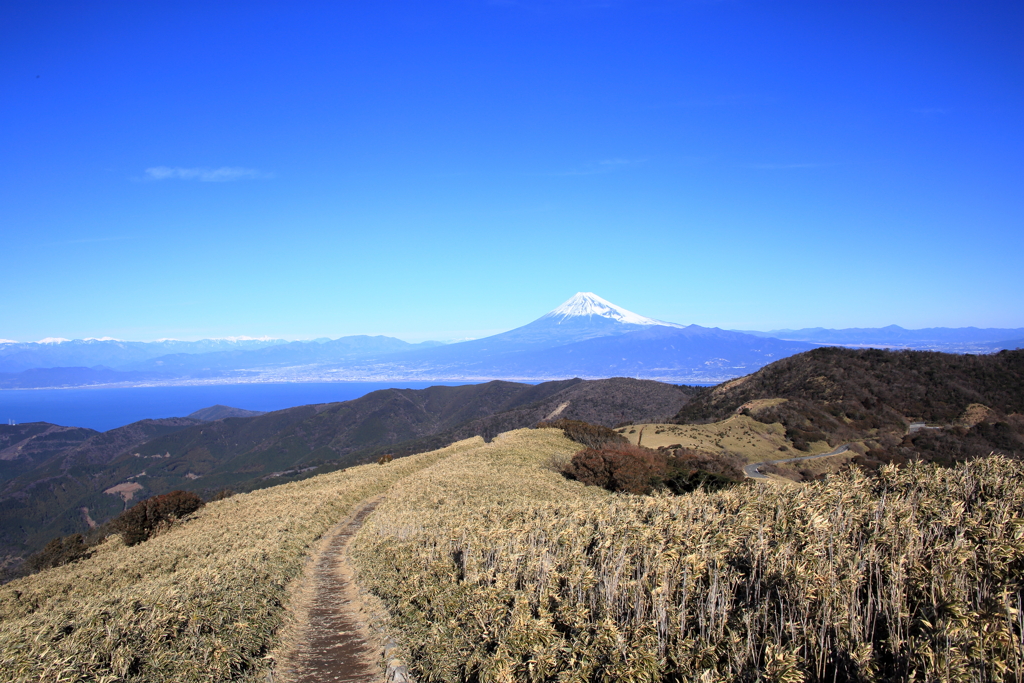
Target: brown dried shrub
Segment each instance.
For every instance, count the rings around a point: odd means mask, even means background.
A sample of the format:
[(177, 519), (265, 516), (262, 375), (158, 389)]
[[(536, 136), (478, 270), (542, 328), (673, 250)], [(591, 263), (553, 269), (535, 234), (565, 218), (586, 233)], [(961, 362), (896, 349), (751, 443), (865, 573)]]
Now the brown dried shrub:
[(666, 458), (663, 453), (628, 444), (615, 444), (597, 448), (586, 448), (576, 453), (564, 472), (569, 478), (575, 479), (585, 484), (600, 486), (611, 491), (639, 494), (647, 494), (661, 481), (666, 472)]
[(677, 448), (669, 459), (670, 466), (675, 466), (681, 468), (696, 469), (738, 480), (744, 480), (743, 467), (747, 464), (742, 458), (724, 453), (714, 453), (684, 448)]
[(90, 551), (84, 540), (82, 534), (74, 534), (66, 537), (58, 537), (51, 540), (42, 550), (29, 556), (25, 563), (25, 569), (31, 572), (37, 572), (42, 570), (67, 564), (90, 556)]
[(221, 501), (231, 497), (236, 494), (231, 488), (227, 488), (227, 487), (220, 490), (211, 498), (211, 502)]
[(566, 437), (591, 449), (600, 448), (606, 444), (618, 444), (625, 445), (629, 443), (626, 438), (614, 430), (610, 428), (577, 420), (560, 419), (550, 422), (542, 422), (538, 424), (538, 428), (554, 428), (561, 429)]
[(112, 523), (114, 530), (120, 533), (125, 545), (132, 546), (149, 539), (158, 528), (194, 512), (206, 503), (195, 493), (178, 490), (142, 501), (124, 512)]
[(694, 491), (702, 488), (711, 491), (730, 487), (744, 480), (743, 467), (745, 463), (742, 459), (726, 454), (715, 454), (706, 452), (680, 448), (667, 458), (663, 485), (677, 495)]

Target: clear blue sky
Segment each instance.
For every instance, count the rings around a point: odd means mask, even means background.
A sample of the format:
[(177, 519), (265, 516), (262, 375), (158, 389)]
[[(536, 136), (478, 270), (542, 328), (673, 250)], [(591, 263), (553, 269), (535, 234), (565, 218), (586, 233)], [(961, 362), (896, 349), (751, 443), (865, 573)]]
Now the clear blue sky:
[(5, 0), (0, 15), (0, 339), (31, 340), (49, 336), (141, 339), (247, 335), (297, 338), (380, 332), (412, 340), (477, 336), (525, 324), (579, 291), (590, 291), (641, 314), (683, 323), (744, 329), (816, 326), (1024, 326), (1024, 2), (545, 1), (473, 2), (49, 2)]

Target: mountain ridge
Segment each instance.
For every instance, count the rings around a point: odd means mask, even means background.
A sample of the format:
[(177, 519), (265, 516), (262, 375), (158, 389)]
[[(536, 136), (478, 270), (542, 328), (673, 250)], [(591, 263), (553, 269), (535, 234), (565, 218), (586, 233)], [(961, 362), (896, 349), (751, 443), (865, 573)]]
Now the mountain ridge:
[[(369, 381), (436, 381), (477, 382), (498, 379), (522, 381), (548, 381), (576, 376), (595, 379), (622, 375), (681, 383), (717, 383), (754, 371), (777, 359), (820, 346), (844, 345), (904, 347), (970, 353), (989, 353), (1024, 343), (1024, 330), (978, 328), (906, 330), (896, 325), (880, 328), (777, 330), (782, 339), (763, 332), (747, 332), (667, 322), (637, 314), (589, 292), (579, 292), (561, 304), (527, 324), (488, 337), (441, 345), (435, 342), (412, 344), (392, 337), (361, 335), (309, 341), (253, 340), (196, 342), (193, 351), (212, 344), (217, 349), (184, 353), (180, 344), (164, 355), (154, 355), (155, 346), (143, 352), (136, 347), (143, 343), (95, 340), (88, 342), (32, 343), (31, 354), (20, 345), (0, 344), (0, 389), (112, 385), (122, 386), (197, 383)], [(71, 351), (93, 347), (106, 349), (103, 364), (22, 369), (17, 372), (3, 372), (38, 360), (51, 349), (55, 355), (48, 360), (80, 358)], [(1017, 341), (996, 342), (984, 340), (1008, 335)]]
[(508, 429), (532, 426), (557, 410), (561, 417), (607, 422), (607, 426), (632, 420), (669, 419), (688, 399), (694, 389), (644, 380), (620, 378), (592, 381), (573, 379), (535, 385), (497, 381), (479, 385), (437, 386), (426, 389), (384, 389), (350, 401), (294, 407), (250, 417), (227, 417), (211, 423), (192, 418), (145, 420), (91, 436), (71, 448), (49, 454), (47, 459), (3, 482), (0, 491), (0, 556), (36, 549), (52, 538), (85, 531), (86, 518), (101, 523), (117, 514), (133, 501), (177, 489), (196, 491), (209, 498), (221, 489), (251, 490), (373, 460), (385, 453), (412, 454), (472, 436), (490, 437)]
[(822, 328), (784, 329), (765, 331), (743, 331), (752, 335), (828, 345), (875, 346), (888, 346), (918, 350), (957, 351), (992, 352), (1012, 347), (1004, 345), (1009, 341), (1024, 346), (1024, 328), (981, 328), (973, 327), (951, 328), (939, 327), (915, 329), (907, 329), (894, 324), (879, 328), (846, 328), (838, 329)]
[(254, 417), (265, 414), (267, 411), (254, 411), (237, 408), (220, 404), (218, 404), (195, 411), (185, 417), (206, 422), (212, 422), (232, 417)]
[(919, 459), (948, 465), (994, 452), (1024, 458), (1024, 350), (976, 356), (924, 351), (855, 350), (838, 347), (826, 347), (783, 359), (752, 374), (700, 391), (672, 420), (680, 424), (721, 420), (743, 411), (762, 422), (784, 424), (788, 438), (799, 444), (826, 440), (831, 448), (853, 441), (863, 445), (855, 462), (870, 467)]

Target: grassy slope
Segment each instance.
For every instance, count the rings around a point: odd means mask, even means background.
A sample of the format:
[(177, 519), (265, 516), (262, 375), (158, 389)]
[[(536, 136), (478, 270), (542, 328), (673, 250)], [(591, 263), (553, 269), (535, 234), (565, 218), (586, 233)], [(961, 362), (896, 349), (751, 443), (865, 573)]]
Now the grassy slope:
[(871, 479), (851, 473), (801, 487), (743, 486), (715, 494), (655, 498), (613, 494), (566, 480), (552, 470), (579, 448), (555, 430), (518, 430), (486, 444), (479, 438), (382, 466), (369, 465), (215, 502), (163, 535), (130, 549), (110, 541), (90, 560), (13, 582), (0, 589), (0, 681), (211, 681), (262, 680), (283, 614), (288, 582), (299, 574), (312, 543), (364, 498), (388, 492), (356, 540), (355, 557), (363, 584), (383, 600), (422, 680), (809, 680), (1012, 680), (1024, 677), (1021, 613), (1024, 582), (1024, 465), (1001, 458), (982, 459), (950, 469), (918, 464)]
[[(767, 424), (780, 423), (785, 427), (785, 437), (802, 451), (813, 454), (818, 448), (811, 443), (824, 440), (832, 447), (851, 442), (853, 463), (869, 469), (917, 460), (946, 465), (994, 453), (1015, 457), (1024, 456), (1024, 351), (1006, 351), (990, 355), (961, 355), (923, 351), (886, 351), (874, 349), (821, 348), (783, 359), (751, 375), (702, 391), (687, 403), (672, 422), (689, 424), (722, 420), (741, 412)], [(908, 432), (909, 423), (922, 422), (936, 428)], [(805, 465), (804, 469), (815, 470), (819, 465)]]
[[(529, 396), (558, 389), (573, 382), (551, 383), (541, 387), (498, 381), (487, 385), (456, 387), (434, 387), (424, 390), (383, 390), (352, 401), (316, 406), (301, 406), (249, 418), (232, 418), (209, 424), (187, 419), (143, 421), (96, 435), (72, 450), (59, 452), (10, 483), (0, 494), (0, 548), (12, 552), (37, 550), (54, 536), (87, 531), (80, 508), (88, 508), (92, 518), (101, 523), (121, 512), (124, 506), (119, 498), (102, 492), (117, 484), (132, 480), (144, 486), (135, 500), (177, 489), (197, 491), (206, 498), (223, 488), (249, 489), (274, 485), (303, 475), (296, 471), (329, 462), (330, 471), (367, 461), (369, 450), (434, 432), (499, 409), (520, 395)], [(454, 438), (415, 452), (429, 451), (460, 439)]]
[(119, 483), (132, 482), (142, 486), (135, 500), (177, 489), (192, 490), (207, 498), (224, 488), (244, 491), (271, 486), (375, 460), (382, 453), (392, 451), (400, 455), (430, 451), (478, 434), (488, 438), (502, 432), (535, 424), (563, 404), (563, 416), (615, 425), (621, 421), (669, 419), (695, 390), (644, 380), (615, 378), (596, 381), (570, 380), (533, 385), (505, 382), (414, 390), (392, 389), (374, 392), (353, 401), (291, 408), (250, 418), (231, 418), (210, 424), (184, 418), (156, 421), (143, 421), (94, 436), (78, 448), (58, 454), (13, 482), (0, 495), (0, 554), (22, 555), (42, 548), (52, 537), (86, 531), (83, 507), (98, 524), (118, 515), (124, 506), (120, 498), (103, 492)]
[[(680, 411), (673, 422), (684, 424), (721, 420), (749, 405), (753, 415), (767, 423), (782, 422), (791, 440), (802, 444), (824, 439), (833, 446), (858, 441), (865, 443), (866, 456), (853, 458), (862, 466), (874, 468), (884, 464), (920, 459), (946, 465), (995, 452), (1017, 457), (1024, 455), (1024, 351), (1006, 351), (990, 355), (978, 356), (916, 351), (897, 352), (868, 349), (821, 348), (775, 362), (755, 373), (701, 392)], [(908, 434), (908, 424), (918, 420), (941, 428)], [(979, 421), (966, 420), (969, 413), (983, 406), (988, 416)], [(766, 405), (766, 399), (788, 399), (773, 406)]]
[(748, 485), (713, 494), (666, 497), (612, 495), (563, 480), (544, 466), (576, 448), (552, 430), (523, 430), (441, 462), (395, 485), (356, 539), (355, 558), (363, 582), (386, 603), (422, 680), (636, 681), (1017, 680), (1024, 676), (1021, 614), (1024, 585), (1024, 465), (1004, 458), (984, 458), (949, 469), (923, 464), (883, 469), (878, 480), (851, 473), (800, 487)]
[[(617, 430), (635, 445), (640, 438), (641, 445), (648, 448), (678, 446), (710, 453), (737, 456), (751, 463), (827, 452), (831, 449), (826, 441), (813, 442), (806, 452), (793, 450), (792, 442), (786, 438), (785, 429), (781, 423), (765, 424), (745, 415), (734, 415), (719, 422), (695, 425), (664, 424), (660, 423), (634, 425)], [(781, 451), (782, 446), (789, 450)]]
[(349, 513), (355, 504), (382, 491), (409, 474), (482, 441), (475, 439), (432, 453), (401, 459), (385, 466), (367, 465), (303, 481), (237, 496), (210, 504), (166, 533), (129, 549), (113, 538), (99, 548), (94, 558), (18, 580), (0, 588), (0, 681), (198, 681), (261, 680), (268, 662), (262, 659), (274, 643), (284, 609), (287, 584), (302, 570), (304, 557), (315, 540)]

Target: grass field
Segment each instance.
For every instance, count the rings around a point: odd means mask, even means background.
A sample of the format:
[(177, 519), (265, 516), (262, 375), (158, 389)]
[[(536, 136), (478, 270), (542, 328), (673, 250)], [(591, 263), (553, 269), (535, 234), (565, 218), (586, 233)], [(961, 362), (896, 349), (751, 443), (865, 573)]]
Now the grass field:
[(33, 575), (0, 588), (0, 680), (24, 682), (265, 681), (295, 581), (314, 542), (363, 500), (382, 493), (382, 501), (354, 541), (353, 558), (361, 582), (390, 613), (388, 629), (401, 642), (420, 681), (785, 681), (1024, 681), (1024, 464), (995, 456), (946, 469), (920, 464), (884, 469), (874, 478), (852, 471), (808, 484), (784, 486), (749, 483), (712, 494), (638, 496), (612, 493), (567, 480), (559, 472), (579, 446), (554, 429), (511, 431), (486, 444), (478, 437), (435, 452), (329, 474), (212, 503), (160, 535), (133, 548), (111, 538), (89, 560)]
[(310, 546), (362, 500), (382, 492), (406, 476), (456, 452), (483, 444), (479, 437), (436, 452), (404, 458), (384, 466), (368, 465), (234, 497), (209, 504), (165, 533), (129, 549), (113, 536), (88, 560), (43, 572), (0, 587), (0, 680), (43, 683), (137, 681), (187, 683), (203, 681), (262, 681), (271, 662), (264, 658), (276, 644), (291, 581), (301, 572)]
[(1024, 467), (1016, 461), (992, 457), (948, 469), (922, 465), (884, 469), (876, 479), (850, 472), (819, 483), (788, 486), (749, 484), (713, 494), (647, 497), (608, 493), (562, 479), (549, 467), (576, 449), (554, 430), (522, 430), (441, 461), (396, 484), (357, 537), (354, 557), (362, 580), (388, 607), (421, 681), (1020, 681), (1024, 675), (1022, 592), (1024, 588)]
[[(719, 422), (696, 425), (662, 424), (639, 424), (617, 429), (632, 443), (651, 448), (667, 447), (675, 445), (716, 454), (729, 454), (741, 457), (751, 463), (790, 457), (829, 452), (832, 448), (827, 442), (821, 441), (811, 443), (808, 451), (797, 451), (786, 437), (785, 429), (780, 423), (768, 424), (759, 422), (746, 415), (735, 415)], [(784, 447), (789, 450), (780, 451)]]

